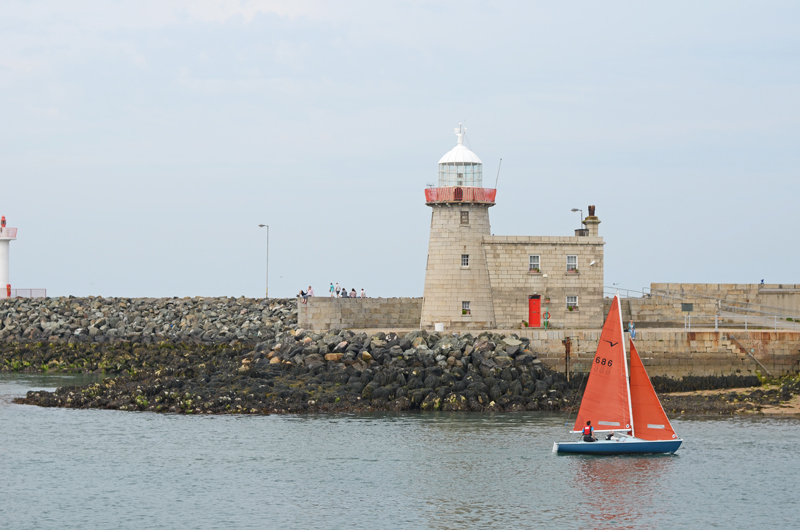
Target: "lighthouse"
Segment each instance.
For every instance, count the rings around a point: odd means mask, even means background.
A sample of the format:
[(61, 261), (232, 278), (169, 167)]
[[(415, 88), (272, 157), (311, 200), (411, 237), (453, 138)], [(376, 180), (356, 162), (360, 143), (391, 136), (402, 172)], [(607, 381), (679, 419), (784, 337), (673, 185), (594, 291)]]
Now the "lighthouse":
[(421, 328), (432, 328), (439, 322), (449, 329), (494, 328), (495, 318), (489, 274), (482, 238), (491, 236), (489, 210), (495, 203), (496, 190), (482, 187), (483, 168), (481, 159), (463, 144), (466, 130), (460, 125), (455, 130), (458, 144), (439, 160), (437, 186), (425, 190), (426, 204), (432, 209), (432, 213), (421, 319)]
[(9, 246), (11, 241), (16, 239), (17, 228), (6, 227), (6, 219), (4, 215), (0, 219), (0, 298), (7, 298), (11, 296), (11, 289), (9, 275)]

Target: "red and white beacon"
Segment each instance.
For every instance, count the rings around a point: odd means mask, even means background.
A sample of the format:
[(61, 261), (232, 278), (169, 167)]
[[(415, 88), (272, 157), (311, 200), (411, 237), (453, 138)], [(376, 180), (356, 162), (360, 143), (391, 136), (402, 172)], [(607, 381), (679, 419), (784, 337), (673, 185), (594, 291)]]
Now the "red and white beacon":
[(6, 227), (6, 219), (4, 215), (0, 218), (0, 298), (11, 298), (11, 287), (9, 277), (9, 242), (16, 239), (17, 228)]

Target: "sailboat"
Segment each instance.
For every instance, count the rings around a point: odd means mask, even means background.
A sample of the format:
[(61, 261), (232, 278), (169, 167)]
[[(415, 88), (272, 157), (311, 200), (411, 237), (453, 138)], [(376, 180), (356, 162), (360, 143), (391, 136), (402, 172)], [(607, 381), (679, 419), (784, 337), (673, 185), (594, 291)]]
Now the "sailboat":
[(678, 438), (663, 409), (632, 340), (630, 342), (630, 374), (628, 368), (624, 338), (620, 300), (618, 294), (614, 299), (601, 333), (600, 340), (592, 364), (581, 404), (572, 433), (578, 435), (590, 420), (595, 434), (608, 433), (607, 437), (597, 437), (597, 441), (554, 442), (553, 452), (605, 455), (630, 454), (673, 453), (680, 447), (682, 440)]

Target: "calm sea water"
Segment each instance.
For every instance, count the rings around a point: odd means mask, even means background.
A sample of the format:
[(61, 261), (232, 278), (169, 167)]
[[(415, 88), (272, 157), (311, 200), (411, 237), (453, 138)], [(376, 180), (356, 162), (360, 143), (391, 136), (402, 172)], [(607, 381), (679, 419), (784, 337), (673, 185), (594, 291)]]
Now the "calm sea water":
[(797, 527), (800, 466), (800, 419), (755, 418), (683, 418), (673, 423), (686, 442), (674, 456), (622, 457), (557, 456), (551, 452), (553, 441), (575, 438), (566, 434), (564, 415), (526, 414), (383, 414), (339, 416), (195, 417), (109, 411), (48, 409), (12, 404), (10, 398), (38, 389), (82, 382), (80, 377), (0, 374), (0, 529), (121, 529), (406, 528), (632, 528)]

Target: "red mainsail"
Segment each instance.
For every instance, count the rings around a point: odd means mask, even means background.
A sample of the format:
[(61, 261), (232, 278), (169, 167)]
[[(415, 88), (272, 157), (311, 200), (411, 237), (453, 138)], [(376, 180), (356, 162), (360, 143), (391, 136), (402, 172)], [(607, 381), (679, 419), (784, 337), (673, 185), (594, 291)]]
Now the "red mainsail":
[(634, 424), (634, 436), (646, 440), (670, 440), (677, 437), (664, 411), (632, 340), (630, 346), (630, 387)]
[(586, 421), (590, 421), (596, 431), (623, 431), (630, 430), (630, 407), (628, 395), (627, 374), (623, 338), (623, 332), (618, 297), (615, 297), (602, 330), (599, 342), (576, 421), (574, 431), (578, 432), (586, 425)]

